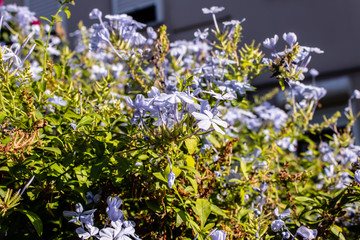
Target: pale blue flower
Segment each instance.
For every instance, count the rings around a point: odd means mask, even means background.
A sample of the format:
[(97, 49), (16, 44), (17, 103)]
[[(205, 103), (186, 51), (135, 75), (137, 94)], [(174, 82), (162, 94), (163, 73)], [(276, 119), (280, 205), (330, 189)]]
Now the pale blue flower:
[(319, 75), (319, 72), (315, 69), (313, 68), (309, 70), (310, 75), (313, 77), (315, 77)]
[(210, 9), (206, 8), (202, 8), (203, 15), (204, 14), (215, 14), (224, 10), (225, 9), (224, 7), (212, 6)]
[(271, 223), (271, 227), (272, 231), (277, 232), (279, 232), (284, 227), (285, 223), (284, 221), (280, 220), (275, 220)]
[(267, 49), (275, 50), (275, 47), (277, 42), (279, 38), (278, 35), (275, 34), (273, 38), (266, 38), (263, 42), (264, 47), (269, 48)]
[(102, 17), (102, 13), (99, 9), (95, 8), (90, 12), (89, 17), (91, 19), (100, 19)]
[(98, 193), (94, 195), (93, 193), (89, 191), (90, 192), (87, 192), (86, 196), (86, 200), (87, 200), (86, 204), (97, 203), (100, 201), (101, 197), (101, 188)]
[(214, 171), (214, 175), (218, 178), (222, 176), (222, 174), (220, 172), (216, 171)]
[(8, 61), (14, 63), (17, 68), (18, 66), (18, 68), (22, 66), (22, 61), (18, 55), (19, 55), (20, 48), (20, 44), (16, 43), (12, 45), (10, 49), (6, 47), (4, 47), (5, 51), (6, 52), (2, 53), (2, 57), (5, 62)]
[(299, 235), (300, 236), (305, 240), (308, 240), (315, 239), (317, 235), (317, 230), (315, 229), (310, 229), (304, 226), (303, 226), (301, 227), (300, 227), (297, 231), (295, 235), (295, 237)]
[(118, 197), (113, 197), (109, 196), (107, 199), (107, 203), (108, 205), (106, 209), (106, 211), (111, 221), (116, 222), (114, 221), (122, 220), (124, 216), (123, 212), (118, 208), (122, 205), (122, 200)]
[(175, 180), (175, 175), (171, 170), (170, 173), (168, 175), (168, 187), (171, 188), (172, 188)]
[(235, 93), (234, 92), (222, 93), (222, 94), (214, 92), (213, 90), (209, 91), (204, 91), (202, 92), (208, 93), (214, 97), (215, 98), (219, 100), (223, 100), (224, 101), (229, 100), (233, 100), (237, 98)]
[(123, 221), (125, 222), (119, 221), (114, 221), (116, 222), (111, 222), (111, 229), (110, 227), (101, 229), (98, 237), (100, 240), (123, 240), (140, 239), (135, 233), (135, 228), (134, 230), (135, 223), (128, 221)]
[(284, 210), (280, 215), (279, 210), (277, 207), (274, 211), (275, 216), (276, 216), (280, 219), (285, 219), (289, 217), (290, 217), (290, 209), (288, 209)]
[(355, 181), (359, 184), (360, 184), (360, 170), (359, 169), (355, 171), (354, 176)]
[(197, 30), (194, 34), (195, 38), (198, 40), (206, 40), (207, 38), (209, 33), (208, 32), (209, 29), (207, 28), (205, 29), (204, 30), (204, 31), (199, 30), (201, 29), (197, 29)]
[(351, 97), (351, 98), (360, 99), (360, 91), (356, 89), (355, 89)]
[(227, 21), (223, 22), (224, 26), (235, 26), (239, 25), (245, 21), (247, 19), (243, 18), (241, 21), (237, 20), (235, 20)]
[(226, 232), (222, 230), (216, 230), (216, 229), (209, 234), (210, 235), (212, 240), (225, 240), (226, 238)]
[(75, 212), (73, 211), (63, 211), (63, 215), (66, 217), (74, 217), (69, 222), (77, 223), (79, 221), (83, 223), (84, 224), (88, 223), (92, 224), (93, 222), (92, 220), (94, 212), (97, 210), (95, 209), (94, 209), (83, 212), (83, 207), (80, 202), (75, 205)]
[(97, 233), (98, 235), (99, 229), (97, 227), (93, 226), (90, 224), (85, 224), (87, 231), (82, 227), (80, 227), (76, 229), (76, 233), (78, 234), (79, 238), (84, 239), (89, 239), (91, 237), (96, 237)]
[(226, 133), (217, 125), (219, 125), (225, 128), (228, 127), (228, 123), (222, 120), (216, 116), (210, 111), (206, 110), (204, 110), (204, 113), (193, 112), (192, 115), (199, 121), (197, 124), (199, 128), (206, 131), (207, 130), (212, 126), (215, 130), (217, 132), (224, 135)]
[(70, 127), (74, 130), (76, 130), (77, 126), (75, 123), (70, 123)]
[(329, 178), (335, 177), (334, 176), (334, 172), (335, 168), (334, 170), (334, 165), (330, 165), (329, 167), (325, 167), (324, 169), (325, 175)]
[(276, 142), (279, 147), (283, 149), (287, 149), (291, 152), (295, 152), (297, 148), (297, 143), (296, 139), (291, 140), (291, 138), (289, 137), (285, 137), (283, 138), (276, 141)]
[(291, 49), (293, 46), (297, 41), (297, 37), (295, 33), (291, 32), (287, 33), (285, 33), (283, 34), (283, 38), (289, 45)]
[(67, 101), (63, 100), (63, 99), (60, 95), (59, 97), (55, 95), (51, 98), (48, 98), (48, 100), (49, 102), (54, 104), (57, 105), (65, 107), (67, 105)]
[(282, 238), (285, 239), (289, 239), (291, 236), (292, 235), (288, 232), (282, 232)]

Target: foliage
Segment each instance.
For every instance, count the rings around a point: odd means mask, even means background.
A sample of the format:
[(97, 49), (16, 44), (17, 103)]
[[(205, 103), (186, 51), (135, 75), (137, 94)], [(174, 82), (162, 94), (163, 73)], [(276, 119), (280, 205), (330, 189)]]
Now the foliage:
[[(359, 215), (360, 179), (358, 156), (360, 147), (355, 145), (352, 135), (352, 127), (358, 115), (352, 112), (351, 102), (360, 98), (360, 92), (355, 91), (344, 114), (348, 121), (346, 126), (338, 126), (339, 112), (319, 123), (312, 121), (320, 100), (326, 93), (325, 89), (302, 83), (312, 53), (322, 53), (321, 49), (301, 46), (293, 32), (282, 35), (286, 45), (282, 51), (276, 51), (277, 35), (264, 41), (263, 45), (272, 51), (269, 58), (265, 58), (260, 44), (241, 45), (242, 30), (241, 21), (224, 22), (221, 30), (214, 15), (224, 9), (219, 7), (203, 9), (204, 14), (212, 14), (215, 30), (196, 31), (194, 41), (169, 41), (165, 25), (155, 30), (140, 23), (125, 15), (108, 15), (104, 17), (98, 9), (94, 9), (89, 16), (100, 21), (89, 29), (79, 23), (79, 30), (72, 35), (78, 39), (74, 51), (54, 34), (52, 29), (61, 19), (59, 13), (64, 12), (71, 17), (66, 5), (72, 1), (61, 1), (60, 11), (40, 25), (34, 23), (34, 15), (25, 8), (11, 5), (1, 7), (3, 25), (1, 31), (7, 33), (7, 41), (0, 50), (0, 141), (1, 180), (0, 189), (0, 231), (5, 236), (29, 239), (69, 239), (72, 235), (84, 239), (205, 239), (209, 237), (213, 239), (352, 239), (358, 236)], [(259, 96), (252, 84), (260, 75), (277, 78), (286, 99), (285, 110), (270, 104), (271, 100), (280, 90)], [(85, 211), (80, 203), (86, 201), (89, 210)], [(318, 74), (312, 70), (313, 79)]]

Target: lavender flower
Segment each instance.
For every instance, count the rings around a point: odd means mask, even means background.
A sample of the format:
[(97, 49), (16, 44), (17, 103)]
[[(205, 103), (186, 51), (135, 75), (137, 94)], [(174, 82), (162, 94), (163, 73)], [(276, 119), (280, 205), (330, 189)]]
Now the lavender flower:
[(284, 210), (281, 214), (279, 214), (279, 210), (277, 207), (274, 211), (275, 216), (276, 216), (280, 219), (284, 219), (289, 217), (290, 215), (290, 209), (288, 209)]
[(204, 110), (204, 113), (193, 112), (192, 114), (198, 121), (199, 119), (198, 126), (199, 128), (205, 130), (205, 131), (209, 129), (211, 126), (219, 133), (224, 135), (226, 133), (217, 125), (219, 125), (225, 128), (228, 126), (227, 122), (224, 121), (217, 117), (213, 115), (213, 113), (207, 110)]
[(71, 123), (69, 124), (72, 129), (75, 130), (76, 130), (77, 126), (75, 123)]
[(275, 51), (275, 47), (277, 42), (279, 38), (278, 35), (275, 34), (273, 38), (266, 38), (263, 42), (264, 47), (266, 47), (267, 48)]
[(215, 14), (220, 12), (224, 10), (224, 7), (222, 7), (212, 6), (210, 9), (206, 8), (202, 8), (203, 13), (206, 14), (212, 14), (212, 16), (217, 33), (218, 32), (220, 32), (216, 19)]
[(292, 235), (288, 232), (282, 232), (282, 238), (285, 239), (289, 239), (291, 236)]
[(313, 68), (309, 70), (310, 75), (313, 77), (315, 77), (319, 75), (319, 72), (315, 69)]
[(129, 240), (133, 239), (131, 237), (135, 239), (140, 239), (135, 233), (135, 228), (134, 230), (135, 223), (128, 221), (123, 221), (125, 222), (119, 221), (114, 221), (116, 222), (111, 222), (111, 229), (110, 227), (100, 230), (98, 238), (101, 240)]
[(214, 171), (214, 175), (218, 178), (222, 176), (222, 174), (220, 172), (216, 171)]
[(109, 215), (110, 220), (114, 222), (119, 220), (123, 219), (124, 216), (123, 212), (119, 209), (120, 205), (121, 207), (122, 201), (119, 197), (112, 197), (112, 199), (110, 195), (107, 199), (107, 202), (108, 206), (106, 209), (107, 214)]
[(208, 30), (210, 29), (206, 28), (203, 32), (199, 29), (197, 29), (197, 30), (194, 34), (195, 38), (199, 40), (203, 40), (207, 39), (208, 35)]
[(212, 240), (225, 240), (226, 238), (226, 232), (222, 230), (215, 230), (212, 234), (211, 232), (211, 236), (210, 234)]
[(285, 226), (285, 222), (281, 220), (274, 220), (271, 225), (271, 227), (272, 231), (277, 232), (278, 232)]
[(203, 15), (204, 14), (215, 14), (220, 12), (224, 10), (225, 8), (223, 7), (213, 6), (209, 9), (207, 8), (202, 8)]
[(359, 184), (360, 184), (360, 170), (359, 169), (355, 171), (354, 176), (355, 181)]
[(355, 89), (351, 97), (351, 98), (360, 99), (360, 91), (356, 89)]
[(79, 238), (84, 239), (89, 239), (91, 237), (96, 237), (97, 233), (98, 235), (99, 229), (97, 227), (93, 226), (92, 225), (87, 223), (85, 226), (87, 230), (87, 231), (82, 227), (80, 227), (76, 229), (76, 233), (78, 234)]
[(84, 224), (88, 223), (93, 224), (92, 217), (93, 217), (93, 213), (97, 210), (95, 209), (94, 209), (83, 212), (83, 207), (81, 203), (77, 203), (75, 206), (75, 212), (73, 211), (63, 211), (63, 215), (66, 217), (75, 217), (68, 221), (71, 222), (76, 223), (79, 221)]
[(171, 170), (170, 173), (168, 175), (168, 187), (171, 188), (172, 188), (175, 180), (175, 175)]
[(303, 237), (304, 240), (308, 240), (315, 239), (317, 235), (317, 230), (315, 229), (308, 229), (307, 227), (303, 226), (301, 227), (297, 230), (297, 231), (295, 235), (295, 237), (299, 235), (299, 236)]
[(291, 49), (293, 46), (297, 41), (297, 37), (295, 33), (291, 32), (287, 33), (285, 33), (283, 34), (283, 38), (289, 45)]
[(169, 162), (170, 168), (170, 173), (168, 175), (168, 185), (170, 189), (171, 189), (174, 183), (175, 179), (175, 175), (172, 170), (172, 163), (168, 155), (167, 154), (167, 158)]
[(94, 195), (92, 192), (87, 192), (86, 196), (86, 200), (87, 200), (86, 204), (97, 203), (100, 201), (101, 197), (101, 188), (98, 193)]
[(49, 98), (48, 99), (49, 102), (54, 104), (57, 105), (65, 107), (67, 105), (67, 101), (63, 100), (63, 99), (60, 95), (59, 97), (55, 95), (53, 96), (55, 97)]
[(89, 17), (91, 19), (100, 19), (102, 17), (102, 13), (99, 9), (95, 8), (90, 12)]

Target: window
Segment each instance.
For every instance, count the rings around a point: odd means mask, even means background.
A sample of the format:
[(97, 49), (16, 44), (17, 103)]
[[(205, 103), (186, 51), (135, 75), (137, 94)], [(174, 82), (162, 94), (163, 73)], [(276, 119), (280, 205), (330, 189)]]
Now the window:
[(112, 4), (113, 14), (120, 14), (125, 13), (133, 17), (137, 21), (148, 24), (157, 24), (163, 20), (162, 5), (162, 0), (112, 0)]

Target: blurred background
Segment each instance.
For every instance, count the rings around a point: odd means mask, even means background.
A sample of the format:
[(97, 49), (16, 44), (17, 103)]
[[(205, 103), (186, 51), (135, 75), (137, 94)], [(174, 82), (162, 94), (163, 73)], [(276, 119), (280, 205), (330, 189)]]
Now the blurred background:
[[(309, 67), (317, 69), (320, 73), (317, 79), (317, 85), (326, 88), (328, 93), (321, 103), (322, 107), (318, 109), (315, 121), (320, 121), (323, 115), (329, 116), (337, 110), (343, 111), (354, 89), (360, 89), (360, 0), (354, 0), (260, 0), (254, 1), (242, 0), (136, 0), (75, 0), (76, 6), (70, 6), (71, 18), (64, 21), (63, 26), (67, 33), (75, 32), (79, 21), (83, 21), (86, 26), (90, 26), (97, 21), (89, 19), (88, 14), (94, 8), (100, 9), (104, 15), (125, 13), (132, 15), (134, 19), (154, 27), (166, 24), (172, 41), (180, 39), (192, 40), (197, 29), (211, 28), (213, 24), (211, 16), (202, 14), (202, 7), (222, 6), (226, 9), (217, 15), (218, 23), (235, 19), (240, 20), (247, 18), (243, 25), (243, 43), (251, 43), (254, 39), (257, 44), (268, 38), (278, 34), (280, 38), (277, 46), (279, 51), (285, 46), (280, 36), (285, 32), (293, 32), (297, 34), (300, 45), (320, 48), (326, 53), (319, 55), (314, 53)], [(56, 0), (3, 0), (4, 4), (14, 4), (27, 6), (39, 16), (49, 16), (55, 13), (59, 5)], [(278, 85), (276, 80), (264, 76), (252, 83), (265, 92)], [(355, 111), (360, 111), (360, 105), (354, 100), (353, 107)], [(360, 136), (359, 123), (354, 132), (358, 140)], [(346, 124), (344, 116), (339, 122), (340, 126)], [(271, 54), (266, 48), (261, 49), (267, 54)], [(282, 101), (280, 96), (277, 104), (281, 105)], [(309, 75), (305, 82), (310, 80)]]

